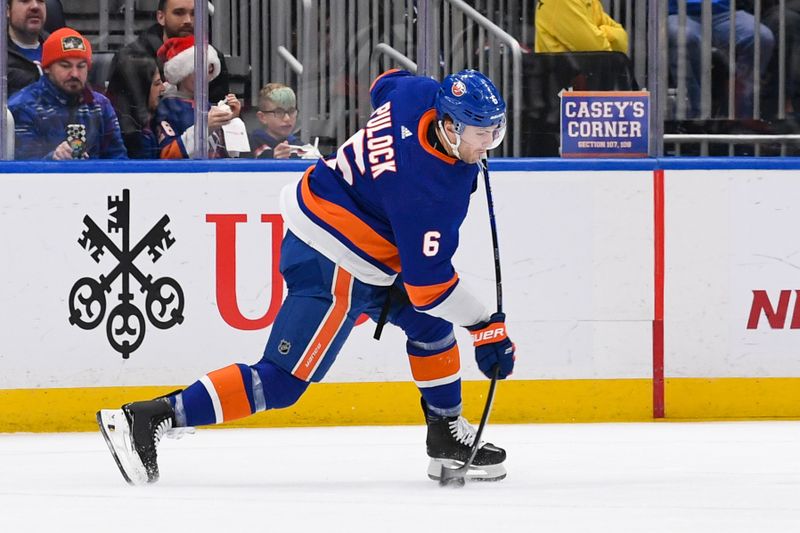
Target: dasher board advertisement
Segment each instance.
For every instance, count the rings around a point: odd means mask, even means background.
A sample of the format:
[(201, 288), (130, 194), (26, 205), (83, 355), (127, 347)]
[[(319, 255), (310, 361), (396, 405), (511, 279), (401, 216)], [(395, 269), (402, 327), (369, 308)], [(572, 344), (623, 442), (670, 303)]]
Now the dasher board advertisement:
[(563, 91), (561, 95), (561, 156), (567, 158), (624, 157), (630, 158), (647, 157), (649, 152), (649, 91)]

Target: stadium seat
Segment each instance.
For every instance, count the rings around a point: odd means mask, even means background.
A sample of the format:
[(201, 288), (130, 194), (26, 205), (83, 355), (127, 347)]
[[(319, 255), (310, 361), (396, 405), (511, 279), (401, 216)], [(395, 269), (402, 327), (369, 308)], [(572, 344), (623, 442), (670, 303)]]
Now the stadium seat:
[(66, 22), (62, 5), (61, 0), (46, 0), (47, 15), (44, 27), (45, 30), (50, 33), (62, 27), (66, 26)]
[(93, 89), (102, 93), (105, 93), (111, 72), (111, 65), (115, 52), (109, 51), (95, 51), (92, 55), (92, 62), (88, 80)]

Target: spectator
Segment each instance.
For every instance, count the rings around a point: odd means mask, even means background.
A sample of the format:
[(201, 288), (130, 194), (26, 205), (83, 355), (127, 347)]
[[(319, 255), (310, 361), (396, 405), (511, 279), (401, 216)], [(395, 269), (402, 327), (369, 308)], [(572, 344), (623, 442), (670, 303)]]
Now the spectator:
[[(134, 41), (122, 48), (113, 58), (109, 77), (119, 76), (118, 70), (128, 71), (123, 66), (129, 58), (143, 56), (150, 57), (156, 59), (158, 50), (168, 38), (191, 36), (194, 31), (194, 0), (159, 0), (156, 15), (156, 22), (144, 32)], [(224, 58), (219, 57), (220, 69), (219, 73), (213, 81), (209, 81), (209, 99), (214, 102), (224, 99), (229, 92), (229, 85), (227, 69), (224, 62)], [(134, 90), (141, 85), (138, 79), (129, 79), (126, 83), (130, 89), (120, 92), (139, 99), (128, 106), (142, 109), (146, 107), (146, 96)]]
[(295, 129), (298, 114), (295, 92), (289, 87), (279, 83), (269, 83), (263, 87), (259, 93), (258, 104), (259, 110), (257, 114), (259, 120), (263, 127), (255, 130), (252, 135), (250, 144), (253, 148), (254, 157), (262, 159), (276, 159), (299, 158), (300, 156), (290, 148), (290, 144), (297, 145), (298, 139), (293, 133)]
[(556, 52), (613, 51), (628, 53), (628, 37), (624, 28), (604, 12), (603, 7), (599, 0), (539, 0), (535, 18), (535, 53)]
[[(789, 114), (794, 114), (800, 111), (800, 0), (786, 0), (784, 17), (785, 21), (785, 62), (783, 66), (785, 74), (785, 93), (786, 101), (784, 111)], [(762, 98), (764, 114), (769, 117), (775, 117), (778, 113), (779, 67), (778, 47), (776, 46), (767, 69), (765, 79), (765, 90)], [(773, 33), (777, 40), (779, 36), (779, 27), (781, 14), (778, 0), (762, 0), (762, 7), (764, 11), (763, 22)]]
[[(163, 63), (166, 80), (172, 86), (167, 91), (156, 109), (155, 123), (161, 159), (191, 158), (195, 154), (194, 131), (194, 35), (168, 39), (158, 51), (158, 59)], [(239, 116), (241, 105), (235, 95), (230, 94), (225, 99), (226, 105), (218, 105), (210, 106), (206, 103), (208, 109), (209, 156), (213, 158), (227, 157), (220, 128)], [(208, 76), (211, 81), (220, 74), (220, 61), (215, 48), (208, 46)]]
[[(115, 72), (109, 81), (107, 93), (119, 119), (122, 136), (130, 158), (143, 159), (159, 159), (158, 145), (153, 126), (153, 118), (161, 96), (166, 89), (155, 59), (144, 56), (134, 56), (127, 59)], [(138, 80), (138, 86), (133, 87), (128, 85), (128, 80)], [(146, 107), (138, 107), (137, 102), (146, 102)], [(133, 97), (128, 91), (134, 92)]]
[[(735, 47), (736, 65), (727, 67), (735, 69), (736, 83), (735, 106), (736, 116), (742, 118), (753, 117), (753, 104), (754, 86), (753, 79), (755, 20), (752, 14), (740, 9), (735, 12)], [(685, 33), (686, 39), (686, 47), (685, 56), (687, 60), (686, 83), (688, 98), (688, 118), (700, 117), (701, 80), (701, 47), (702, 39), (701, 10), (702, 0), (686, 0), (687, 16)], [(731, 28), (730, 5), (728, 0), (711, 0), (712, 22), (711, 46), (727, 53)], [(678, 81), (677, 65), (678, 59), (678, 36), (680, 32), (678, 12), (678, 0), (669, 0), (667, 26), (669, 39), (670, 73), (674, 81)], [(760, 42), (760, 75), (763, 79), (774, 45), (774, 36), (768, 27), (762, 24), (759, 28)]]
[[(15, 159), (51, 159), (60, 160), (98, 158), (126, 159), (127, 155), (121, 136), (118, 121), (112, 106), (106, 97), (90, 89), (86, 84), (92, 56), (91, 45), (81, 34), (71, 28), (61, 28), (50, 35), (43, 45), (42, 64), (45, 74), (39, 80), (16, 93), (7, 103), (15, 121), (16, 144)], [(75, 124), (82, 132), (75, 139), (69, 139), (67, 126), (73, 131)]]
[(7, 47), (8, 53), (7, 74), (8, 78), (7, 83), (8, 97), (25, 87), (37, 81), (41, 76), (42, 43), (46, 37), (43, 30), (47, 12), (45, 0), (8, 0), (7, 7), (8, 31)]

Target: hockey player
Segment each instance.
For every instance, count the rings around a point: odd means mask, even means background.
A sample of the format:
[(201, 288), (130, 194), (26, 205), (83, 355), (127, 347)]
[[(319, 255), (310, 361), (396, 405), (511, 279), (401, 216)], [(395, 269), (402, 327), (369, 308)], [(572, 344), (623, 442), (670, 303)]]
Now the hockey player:
[[(282, 190), (281, 211), (288, 228), (282, 243), (280, 267), (289, 291), (276, 318), (261, 360), (254, 365), (236, 364), (211, 372), (185, 389), (158, 399), (128, 403), (118, 410), (99, 410), (96, 419), (124, 478), (132, 483), (156, 482), (159, 475), (156, 447), (163, 434), (175, 428), (215, 424), (294, 404), (311, 383), (323, 379), (361, 312), (381, 324), (386, 321), (404, 329), (412, 376), (421, 393), (427, 429), (428, 476), (438, 480), (442, 465), (457, 466), (468, 460), (476, 431), (461, 415), (460, 357), (452, 326), (464, 326), (473, 333), (477, 365), (487, 377), (498, 364), (500, 380), (513, 371), (515, 347), (506, 334), (504, 313), (491, 313), (460, 281), (451, 261), (458, 245), (459, 228), (467, 213), (470, 196), (476, 188), (480, 160), (503, 140), (506, 104), (490, 80), (477, 71), (467, 70), (446, 77), (442, 83), (395, 70), (382, 74), (370, 88), (374, 110), (368, 123), (333, 153), (309, 169), (298, 183)], [(489, 481), (505, 478), (505, 450), (483, 442), (467, 477)]]

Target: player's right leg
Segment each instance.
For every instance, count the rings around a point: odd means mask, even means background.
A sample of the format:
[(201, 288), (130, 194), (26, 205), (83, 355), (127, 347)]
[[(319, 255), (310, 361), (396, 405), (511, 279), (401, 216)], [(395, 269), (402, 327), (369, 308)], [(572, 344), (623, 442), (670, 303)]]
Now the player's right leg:
[(309, 382), (322, 380), (352, 328), (361, 306), (359, 300), (366, 289), (348, 273), (322, 256), (289, 233), (282, 244), (281, 270), (289, 290), (273, 325), (263, 358), (255, 365), (233, 364), (209, 373), (183, 390), (161, 398), (127, 404), (120, 409), (99, 411), (97, 417), (101, 430), (120, 470), (128, 483), (137, 484), (157, 481), (159, 476), (156, 447), (161, 437), (174, 428), (219, 424), (269, 409), (287, 407), (295, 403), (307, 388)]
[[(460, 357), (452, 325), (444, 320), (417, 311), (407, 304), (389, 314), (390, 321), (403, 329), (407, 336), (407, 350), (413, 378), (422, 395), (421, 402), (427, 426), (426, 450), (429, 457), (428, 475), (431, 479), (438, 480), (443, 466), (460, 467), (469, 459), (477, 430), (461, 415), (462, 405), (460, 371)], [(506, 451), (490, 443), (481, 442), (475, 458), (467, 474), (469, 480), (496, 481), (506, 477), (505, 463)]]

